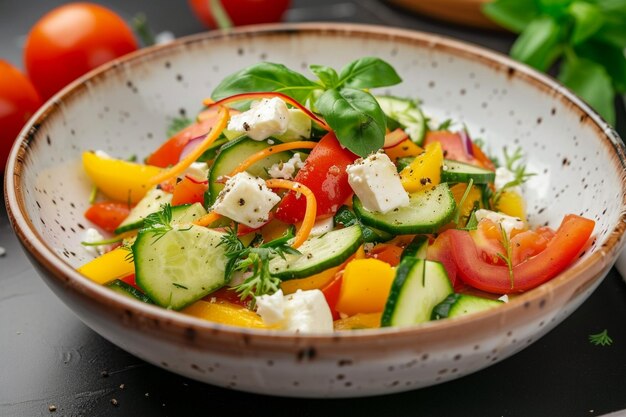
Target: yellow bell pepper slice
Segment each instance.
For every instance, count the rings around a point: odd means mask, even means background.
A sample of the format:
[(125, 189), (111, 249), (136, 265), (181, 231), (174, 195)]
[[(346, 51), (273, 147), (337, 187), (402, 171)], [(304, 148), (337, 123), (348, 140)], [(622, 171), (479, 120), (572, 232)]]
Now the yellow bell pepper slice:
[(394, 268), (385, 262), (372, 258), (367, 259), (356, 259), (348, 263), (344, 271), (340, 293), (336, 307), (337, 311), (344, 313), (350, 316), (360, 313), (373, 313), (382, 312), (385, 306), (388, 296), (395, 274)]
[(405, 190), (411, 193), (440, 184), (441, 178), (441, 168), (443, 164), (443, 151), (440, 142), (433, 142), (425, 146), (425, 152), (417, 156), (414, 161), (400, 172), (400, 176), (402, 184)]
[[(477, 201), (479, 204), (482, 196), (480, 189), (476, 186), (472, 186), (467, 196), (461, 209), (459, 218), (462, 219), (468, 217)], [(451, 187), (450, 186), (450, 190), (458, 206), (467, 188), (468, 183), (458, 183)]]
[(332, 280), (337, 272), (341, 269), (341, 265), (326, 270), (306, 278), (283, 281), (280, 286), (285, 295), (294, 293), (299, 289), (303, 291), (322, 288)]
[(95, 282), (102, 285), (106, 284), (112, 281), (135, 273), (134, 263), (128, 259), (129, 251), (121, 248), (118, 248), (106, 253), (78, 268), (78, 272)]
[(384, 151), (388, 156), (394, 162), (399, 158), (411, 156), (417, 156), (423, 153), (423, 149), (419, 146), (409, 139), (408, 139), (393, 147), (385, 149)]
[(520, 194), (515, 191), (507, 190), (502, 192), (499, 199), (498, 198), (496, 209), (501, 212), (510, 216), (517, 217), (526, 223), (526, 215), (525, 204), (524, 200)]
[(162, 169), (158, 167), (130, 162), (116, 159), (98, 156), (93, 152), (84, 152), (82, 156), (83, 164), (85, 171), (95, 186), (108, 197), (115, 200), (125, 202), (137, 203), (154, 184), (151, 181), (153, 177), (160, 173)]
[(265, 325), (261, 317), (255, 313), (243, 307), (227, 302), (212, 303), (207, 301), (199, 300), (189, 306), (181, 311), (182, 313), (205, 320), (233, 326), (249, 328), (272, 328), (269, 326)]
[(334, 330), (353, 330), (360, 329), (379, 328), (381, 320), (382, 313), (372, 313), (368, 314), (358, 314), (354, 316), (343, 319), (337, 320), (334, 323)]

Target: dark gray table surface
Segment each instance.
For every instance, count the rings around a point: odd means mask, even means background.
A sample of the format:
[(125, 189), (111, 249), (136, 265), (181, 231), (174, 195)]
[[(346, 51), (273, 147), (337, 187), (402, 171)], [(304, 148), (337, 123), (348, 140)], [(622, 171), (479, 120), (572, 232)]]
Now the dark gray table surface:
[[(561, 325), (520, 353), (482, 371), (445, 384), (396, 395), (346, 400), (310, 400), (267, 397), (225, 390), (190, 380), (145, 363), (111, 344), (82, 324), (51, 292), (38, 277), (23, 253), (10, 227), (2, 204), (0, 212), (0, 246), (6, 249), (6, 255), (0, 258), (0, 416), (136, 416), (245, 415), (264, 414), (313, 416), (326, 415), (404, 416), (595, 416), (626, 408), (626, 285), (614, 269), (593, 295)], [(327, 20), (374, 23), (434, 32), (461, 39), (506, 52), (514, 38), (507, 34), (466, 29), (416, 17), (373, 0), (358, 1), (294, 0), (294, 7), (287, 17), (289, 21)], [(21, 65), (21, 44), (28, 29), (45, 11), (64, 1), (0, 0), (0, 57)], [(202, 31), (183, 0), (101, 1), (128, 18), (141, 10), (146, 13), (155, 31), (171, 30), (177, 37)], [(615, 342), (606, 348), (589, 344), (588, 335), (607, 329)], [(625, 137), (625, 111), (620, 101), (618, 131)], [(48, 410), (51, 404), (57, 408), (54, 414)]]

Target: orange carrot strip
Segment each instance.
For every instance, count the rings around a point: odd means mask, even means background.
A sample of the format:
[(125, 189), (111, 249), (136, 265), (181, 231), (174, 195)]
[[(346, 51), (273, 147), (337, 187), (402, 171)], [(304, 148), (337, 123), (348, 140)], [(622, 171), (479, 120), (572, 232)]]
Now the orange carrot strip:
[(193, 222), (193, 224), (206, 227), (217, 220), (221, 217), (218, 213), (212, 211)]
[(210, 130), (204, 140), (183, 159), (173, 166), (160, 172), (160, 173), (151, 179), (151, 184), (157, 184), (181, 174), (196, 160), (201, 156), (220, 135), (225, 128), (229, 117), (229, 112), (226, 107), (222, 107), (220, 110), (218, 121), (214, 127)]
[(292, 245), (295, 249), (303, 244), (309, 236), (315, 222), (317, 207), (317, 203), (314, 193), (307, 187), (297, 182), (281, 179), (271, 179), (266, 181), (266, 185), (270, 188), (281, 188), (291, 190), (297, 193), (300, 193), (306, 197), (306, 210), (302, 224), (299, 230), (297, 231), (294, 242)]
[(228, 176), (233, 176), (238, 173), (243, 172), (255, 163), (273, 154), (295, 149), (313, 149), (317, 144), (316, 142), (306, 141), (293, 141), (295, 142), (284, 143), (266, 148), (250, 156), (239, 164)]
[(276, 92), (252, 92), (250, 93), (246, 93), (238, 94), (215, 101), (210, 98), (203, 100), (203, 104), (208, 107), (220, 105), (222, 106), (236, 101), (256, 99), (271, 97), (277, 97), (297, 108), (302, 111), (312, 120), (320, 125), (324, 130), (328, 131), (332, 130), (325, 121), (316, 115), (307, 108), (292, 98), (282, 93)]

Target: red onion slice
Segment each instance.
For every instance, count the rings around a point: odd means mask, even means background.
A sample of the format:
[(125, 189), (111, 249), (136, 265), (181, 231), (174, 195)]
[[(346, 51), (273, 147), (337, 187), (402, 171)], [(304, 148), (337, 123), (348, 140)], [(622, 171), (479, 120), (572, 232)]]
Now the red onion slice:
[(401, 129), (399, 128), (385, 135), (385, 139), (384, 143), (383, 148), (386, 149), (394, 147), (398, 145), (409, 138), (408, 134)]
[(459, 131), (458, 134), (460, 138), (463, 145), (465, 151), (468, 156), (474, 157), (473, 144), (473, 143), (469, 135), (465, 129)]
[(181, 152), (179, 159), (179, 161), (182, 160), (189, 154), (203, 141), (206, 136), (206, 134), (190, 139), (184, 147)]

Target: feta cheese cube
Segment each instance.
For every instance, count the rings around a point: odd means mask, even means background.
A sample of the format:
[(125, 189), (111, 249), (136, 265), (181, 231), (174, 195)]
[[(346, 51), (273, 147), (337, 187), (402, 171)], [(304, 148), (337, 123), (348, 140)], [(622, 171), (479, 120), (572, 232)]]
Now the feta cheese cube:
[(395, 209), (409, 204), (409, 198), (407, 193), (404, 189), (394, 164), (384, 152), (380, 151), (365, 158), (357, 160), (354, 164), (348, 166), (346, 170), (349, 175), (349, 183), (355, 193), (361, 201), (364, 208), (370, 211), (385, 213)]
[(521, 219), (507, 215), (503, 213), (493, 211), (484, 209), (480, 209), (475, 212), (476, 219), (480, 222), (483, 219), (488, 219), (492, 221), (497, 224), (501, 225), (505, 232), (509, 235), (513, 229), (523, 230), (526, 228), (525, 224)]
[[(505, 167), (498, 167), (496, 170), (494, 183), (496, 190), (502, 189), (508, 183), (515, 180), (515, 174), (509, 170)], [(521, 194), (521, 188), (522, 187), (518, 186), (508, 188), (508, 190), (518, 192), (516, 193)]]
[(278, 290), (277, 292), (271, 295), (263, 295), (256, 298), (256, 311), (267, 325), (274, 325), (283, 322), (285, 318), (285, 304), (282, 290)]
[(182, 176), (188, 175), (195, 179), (199, 181), (205, 181), (208, 176), (208, 164), (205, 162), (193, 162), (185, 171)]
[(333, 217), (328, 217), (328, 218), (317, 220), (314, 224), (312, 229), (309, 236), (320, 236), (333, 230), (334, 226), (334, 221)]
[(269, 220), (269, 211), (280, 201), (280, 197), (268, 188), (263, 180), (252, 176), (246, 172), (242, 172), (228, 179), (223, 190), (219, 194), (213, 207), (213, 209), (216, 213), (253, 228), (257, 228), (261, 226)]
[[(93, 228), (87, 228), (83, 238), (83, 242), (87, 243), (91, 243), (98, 242), (104, 240), (103, 235), (99, 233), (99, 231)], [(98, 256), (102, 255), (108, 251), (109, 245), (99, 245), (97, 246), (84, 246), (85, 250), (89, 253), (94, 256)]]
[(275, 97), (270, 99), (264, 99), (252, 104), (251, 109), (240, 114), (232, 116), (228, 124), (227, 130), (238, 132), (244, 134), (253, 139), (259, 141), (264, 140), (271, 136), (280, 135), (286, 132), (289, 124), (289, 113), (285, 102), (279, 98)]
[(300, 169), (304, 166), (304, 162), (301, 159), (300, 153), (296, 153), (286, 162), (282, 162), (272, 165), (268, 170), (268, 174), (273, 178), (292, 179), (296, 169)]

